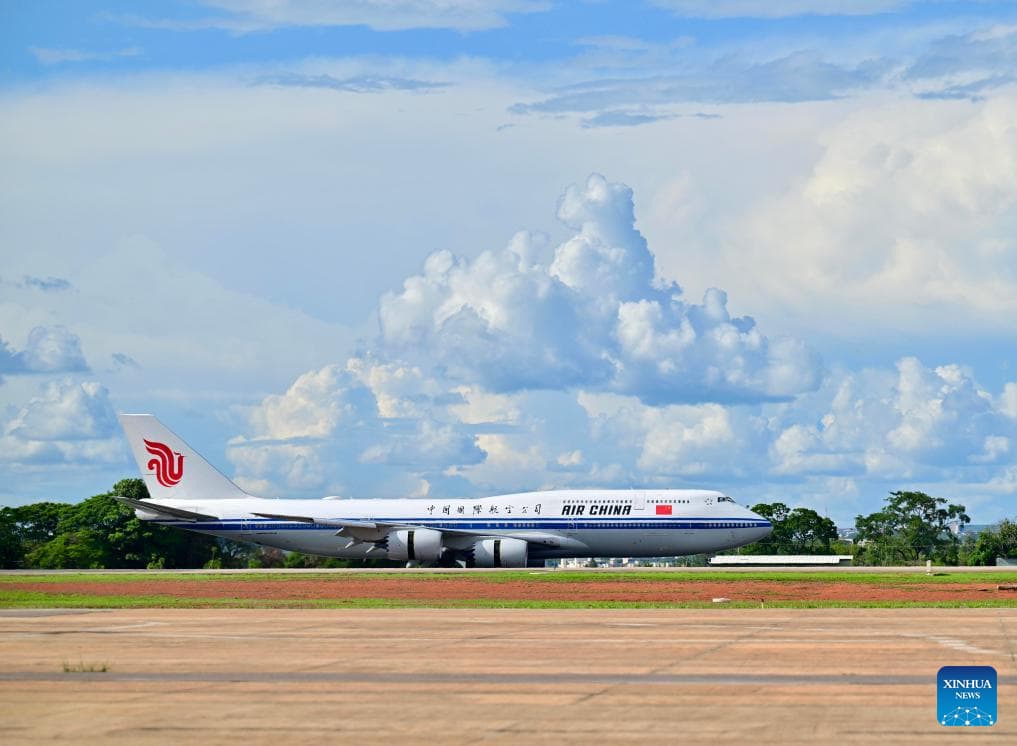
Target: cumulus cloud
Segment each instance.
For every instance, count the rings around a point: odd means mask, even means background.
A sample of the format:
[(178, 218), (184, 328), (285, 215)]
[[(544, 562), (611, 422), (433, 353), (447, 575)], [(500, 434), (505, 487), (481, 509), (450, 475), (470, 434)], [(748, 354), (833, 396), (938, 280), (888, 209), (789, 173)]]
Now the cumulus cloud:
[(724, 291), (709, 289), (700, 305), (685, 301), (678, 286), (655, 279), (654, 258), (635, 225), (631, 189), (593, 174), (585, 184), (568, 188), (559, 203), (558, 217), (574, 234), (552, 250), (544, 237), (518, 233), (504, 250), (484, 252), (471, 262), (443, 250), (428, 257), (422, 274), (407, 279), (401, 292), (385, 294), (380, 303), (381, 349), (421, 365), (436, 365), (447, 376), (497, 392), (578, 387), (633, 394), (647, 401), (747, 401), (784, 398), (815, 388), (822, 372), (818, 359), (802, 342), (764, 337), (750, 317), (730, 317)]
[(254, 438), (280, 440), (299, 438), (324, 438), (335, 434), (341, 427), (348, 430), (374, 421), (378, 415), (375, 401), (366, 388), (355, 385), (355, 380), (340, 366), (332, 365), (301, 375), (284, 394), (267, 396), (250, 416)]
[(115, 437), (117, 433), (115, 416), (106, 388), (97, 382), (76, 382), (68, 379), (49, 382), (5, 423), (0, 441), (0, 460), (25, 464), (40, 463), (65, 463), (118, 462), (123, 456), (120, 440)]
[(725, 291), (709, 288), (698, 303), (687, 300), (679, 286), (657, 275), (654, 256), (635, 223), (632, 191), (597, 175), (564, 191), (556, 214), (568, 232), (558, 243), (541, 234), (518, 233), (502, 249), (485, 251), (470, 260), (442, 250), (428, 257), (422, 270), (379, 301), (379, 334), (357, 356), (301, 374), (284, 393), (269, 395), (248, 410), (245, 433), (231, 441), (228, 454), (242, 485), (258, 494), (471, 495), (550, 487), (713, 486), (754, 499), (791, 499), (805, 490), (847, 506), (859, 499), (864, 485), (955, 484), (990, 494), (1007, 494), (1007, 467), (1017, 435), (1017, 383), (992, 393), (978, 384), (971, 370), (958, 365), (929, 366), (907, 356), (890, 369), (825, 372), (816, 355), (801, 340), (766, 337), (751, 318), (731, 315)]
[(56, 373), (86, 371), (88, 367), (83, 354), (79, 337), (63, 326), (42, 326), (33, 328), (30, 332), (24, 349), (16, 352), (12, 348), (0, 337), (0, 373)]
[(250, 410), (247, 433), (231, 442), (230, 455), (245, 485), (270, 490), (350, 489), (373, 480), (410, 492), (426, 481), (429, 490), (505, 489), (511, 474), (533, 488), (557, 484), (627, 483), (645, 473), (657, 484), (676, 476), (701, 478), (730, 468), (730, 452), (746, 445), (745, 420), (721, 404), (784, 401), (818, 387), (823, 373), (817, 356), (798, 340), (765, 337), (750, 317), (731, 317), (723, 290), (709, 289), (701, 303), (686, 302), (678, 285), (656, 277), (654, 257), (636, 225), (630, 188), (593, 174), (585, 183), (567, 188), (556, 213), (571, 234), (555, 246), (542, 234), (518, 233), (501, 251), (487, 251), (470, 260), (440, 250), (426, 259), (422, 274), (407, 278), (401, 290), (383, 296), (379, 304), (380, 335), (363, 354), (301, 375), (285, 393), (268, 396)]
[(114, 431), (115, 421), (106, 388), (95, 382), (76, 383), (67, 380), (48, 383), (40, 396), (33, 397), (6, 426), (4, 433), (25, 439), (46, 441), (91, 439), (108, 437)]
[[(816, 401), (793, 405), (781, 415), (786, 425), (777, 427), (771, 451), (775, 471), (784, 474), (823, 473), (908, 478), (963, 471), (968, 464), (992, 464), (1005, 455), (1017, 429), (995, 397), (978, 385), (970, 372), (954, 364), (930, 369), (914, 358), (903, 358), (897, 362), (895, 376), (886, 371), (868, 371), (843, 375), (824, 394), (825, 403), (814, 409)], [(817, 418), (815, 424), (803, 422), (809, 416)]]
[(408, 491), (419, 489), (421, 474), (479, 463), (485, 455), (476, 445), (474, 434), (444, 414), (444, 402), (462, 402), (462, 398), (437, 387), (413, 367), (354, 357), (342, 365), (332, 365), (301, 375), (284, 394), (267, 396), (248, 413), (248, 435), (232, 439), (228, 454), (240, 474), (240, 482), (250, 489), (274, 492), (321, 489), (334, 491), (390, 489)]
[(895, 327), (927, 330), (934, 325), (955, 326), (959, 318), (973, 317), (981, 330), (987, 325), (1003, 327), (1017, 306), (1017, 243), (1013, 227), (1017, 210), (1017, 131), (1009, 124), (1017, 115), (1017, 97), (1010, 92), (982, 103), (945, 105), (941, 102), (903, 101), (870, 107), (831, 129), (823, 138), (821, 155), (806, 177), (782, 195), (758, 202), (726, 243), (732, 258), (766, 292), (820, 315), (824, 308), (838, 309), (842, 329), (853, 321), (868, 328), (878, 319), (894, 318)]

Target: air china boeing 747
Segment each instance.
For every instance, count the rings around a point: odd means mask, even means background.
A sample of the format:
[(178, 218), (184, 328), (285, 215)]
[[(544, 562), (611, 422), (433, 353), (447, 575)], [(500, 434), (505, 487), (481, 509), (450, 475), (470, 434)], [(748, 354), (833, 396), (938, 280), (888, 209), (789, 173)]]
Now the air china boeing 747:
[(574, 557), (640, 557), (688, 555), (739, 547), (767, 536), (772, 524), (720, 492), (701, 490), (559, 490), (511, 494), (475, 499), (268, 499), (249, 496), (150, 414), (124, 414), (119, 417), (152, 499), (116, 498), (134, 509), (138, 518), (169, 526), (309, 554), (358, 559), (386, 558), (414, 565), (458, 564), (480, 567), (542, 566), (544, 559)]

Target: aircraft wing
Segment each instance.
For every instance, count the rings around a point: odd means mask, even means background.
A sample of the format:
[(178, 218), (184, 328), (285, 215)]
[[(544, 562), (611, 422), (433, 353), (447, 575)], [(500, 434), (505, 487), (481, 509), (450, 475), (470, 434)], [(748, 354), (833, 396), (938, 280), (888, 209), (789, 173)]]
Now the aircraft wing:
[[(265, 513), (253, 513), (253, 515), (265, 518), (315, 524), (338, 528), (337, 535), (368, 541), (382, 538), (388, 531), (396, 529), (427, 529), (440, 531), (444, 534), (463, 536), (492, 536), (491, 530), (460, 529), (443, 527), (437, 528), (412, 523), (400, 522), (370, 521), (331, 518), (325, 519), (302, 516)], [(521, 539), (531, 543), (553, 546), (560, 546), (563, 537), (556, 534), (536, 531), (522, 531), (513, 533), (498, 532), (498, 536)]]
[(342, 519), (326, 519), (295, 515), (256, 512), (252, 515), (264, 518), (287, 521), (314, 524), (330, 527), (345, 528), (353, 528), (370, 530), (377, 529), (386, 529), (404, 525), (393, 523), (381, 523), (370, 521), (362, 521)]
[(121, 496), (114, 496), (115, 499), (133, 509), (174, 519), (193, 522), (202, 521), (216, 521), (218, 517), (154, 503), (148, 500), (137, 500)]

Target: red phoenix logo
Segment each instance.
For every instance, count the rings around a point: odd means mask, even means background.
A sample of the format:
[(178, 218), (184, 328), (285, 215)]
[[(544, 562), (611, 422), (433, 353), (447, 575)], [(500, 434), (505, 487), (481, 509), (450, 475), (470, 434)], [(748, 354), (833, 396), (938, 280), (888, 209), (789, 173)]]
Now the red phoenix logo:
[(172, 487), (179, 483), (183, 475), (183, 464), (184, 456), (179, 453), (175, 453), (165, 444), (144, 439), (144, 442), (147, 452), (156, 457), (148, 461), (148, 468), (153, 471), (159, 484), (165, 487)]

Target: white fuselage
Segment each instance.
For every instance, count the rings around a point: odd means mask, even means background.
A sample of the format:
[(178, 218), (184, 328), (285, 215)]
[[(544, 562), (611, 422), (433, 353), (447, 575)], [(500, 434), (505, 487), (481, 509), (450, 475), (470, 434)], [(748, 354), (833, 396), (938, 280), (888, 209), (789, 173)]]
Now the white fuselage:
[[(336, 521), (382, 522), (443, 531), (443, 542), (451, 551), (465, 550), (480, 537), (511, 537), (528, 541), (530, 560), (570, 557), (645, 557), (686, 555), (719, 551), (751, 543), (771, 533), (771, 523), (718, 492), (701, 490), (564, 490), (521, 493), (474, 499), (339, 499), (301, 500), (252, 498), (193, 500), (161, 499), (160, 503), (198, 513), (210, 513), (221, 518), (205, 521), (172, 520), (160, 515), (138, 515), (161, 524), (303, 553), (346, 558), (384, 557), (373, 542), (349, 542), (336, 527)], [(301, 517), (305, 520), (259, 517), (258, 513)]]

